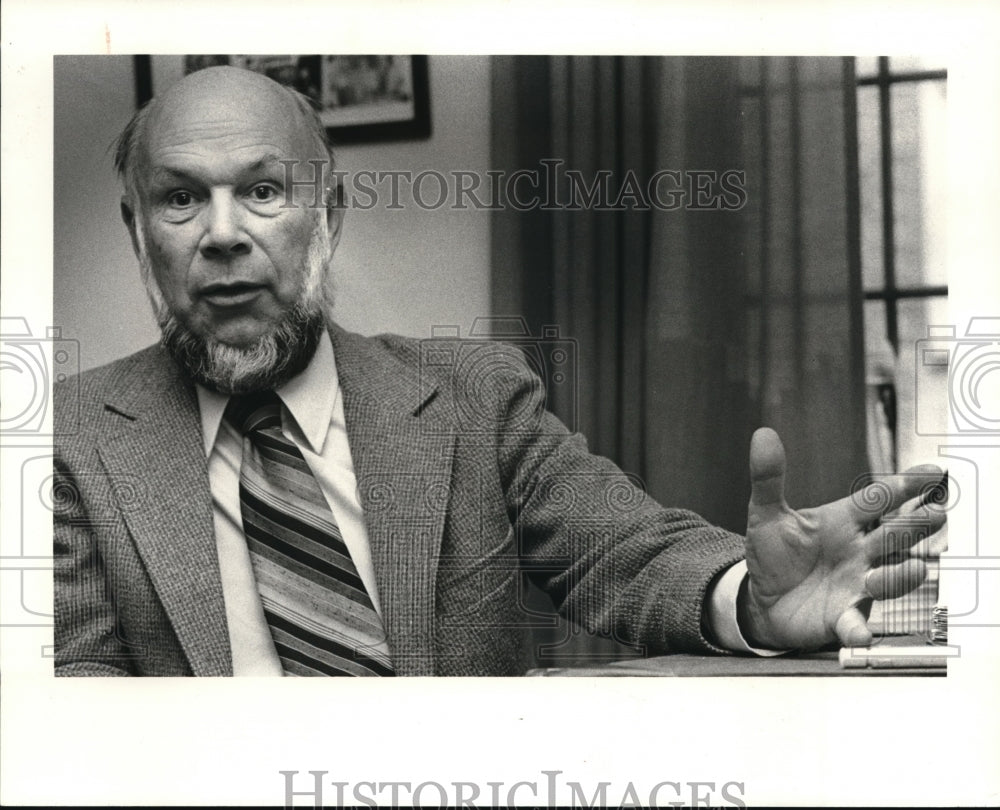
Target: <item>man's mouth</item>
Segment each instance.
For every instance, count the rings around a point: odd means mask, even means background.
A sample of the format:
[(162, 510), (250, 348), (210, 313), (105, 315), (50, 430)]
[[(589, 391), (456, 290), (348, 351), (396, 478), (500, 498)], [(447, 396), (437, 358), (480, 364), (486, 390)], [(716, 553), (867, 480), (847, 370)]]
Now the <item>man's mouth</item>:
[(231, 307), (243, 305), (257, 298), (265, 289), (265, 285), (246, 282), (234, 282), (230, 283), (218, 283), (209, 285), (202, 289), (200, 296), (210, 304), (217, 307)]

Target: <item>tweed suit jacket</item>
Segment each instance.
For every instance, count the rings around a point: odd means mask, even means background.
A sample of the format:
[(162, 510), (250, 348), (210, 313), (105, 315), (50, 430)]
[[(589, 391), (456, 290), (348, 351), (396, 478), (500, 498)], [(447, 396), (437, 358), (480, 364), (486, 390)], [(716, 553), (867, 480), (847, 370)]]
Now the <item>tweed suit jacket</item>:
[[(718, 650), (702, 633), (702, 606), (710, 580), (743, 556), (743, 540), (684, 510), (663, 508), (608, 460), (588, 453), (585, 441), (544, 410), (544, 391), (516, 349), (467, 341), (428, 343), (394, 336), (362, 337), (332, 326), (331, 331), (350, 444), (391, 652), (399, 675), (503, 675), (524, 673), (529, 628), (540, 620), (523, 602), (523, 577), (531, 576), (571, 621), (641, 646), (648, 654), (677, 650)], [(212, 506), (195, 389), (161, 348), (153, 347), (57, 386), (54, 503), (56, 673), (62, 675), (231, 676), (232, 661), (213, 526)]]

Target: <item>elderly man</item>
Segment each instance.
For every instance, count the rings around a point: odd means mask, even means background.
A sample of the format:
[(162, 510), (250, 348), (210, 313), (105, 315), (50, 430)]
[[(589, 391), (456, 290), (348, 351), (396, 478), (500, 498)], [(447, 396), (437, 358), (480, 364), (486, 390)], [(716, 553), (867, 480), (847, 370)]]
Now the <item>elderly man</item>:
[(523, 672), (530, 615), (520, 602), (520, 572), (527, 572), (572, 620), (628, 641), (650, 654), (681, 650), (758, 653), (870, 641), (865, 615), (871, 599), (899, 596), (923, 581), (924, 564), (884, 544), (878, 518), (918, 495), (927, 473), (890, 480), (890, 493), (873, 512), (864, 495), (796, 513), (783, 501), (784, 451), (774, 432), (760, 429), (750, 444), (752, 490), (746, 539), (709, 525), (690, 512), (660, 507), (543, 409), (540, 385), (514, 351), (497, 345), (494, 360), (509, 372), (478, 381), (420, 366), (419, 342), (393, 336), (366, 338), (343, 331), (330, 320), (329, 267), (344, 216), (331, 183), (288, 182), (313, 168), (330, 180), (332, 161), (322, 125), (303, 97), (259, 75), (230, 68), (211, 68), (190, 75), (137, 114), (120, 137), (116, 161), (126, 187), (121, 208), (162, 333), (162, 343), (79, 378), (79, 430), (56, 446), (56, 668), (59, 675), (321, 675), (517, 674)]

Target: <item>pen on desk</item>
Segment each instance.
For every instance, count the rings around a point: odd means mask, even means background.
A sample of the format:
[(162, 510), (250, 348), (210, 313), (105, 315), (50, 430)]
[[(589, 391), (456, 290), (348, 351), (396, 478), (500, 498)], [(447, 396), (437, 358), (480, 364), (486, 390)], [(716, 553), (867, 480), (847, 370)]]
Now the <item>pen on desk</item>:
[(910, 647), (854, 648), (848, 647), (840, 649), (839, 660), (841, 668), (946, 668), (946, 657), (941, 654), (940, 649), (929, 647)]

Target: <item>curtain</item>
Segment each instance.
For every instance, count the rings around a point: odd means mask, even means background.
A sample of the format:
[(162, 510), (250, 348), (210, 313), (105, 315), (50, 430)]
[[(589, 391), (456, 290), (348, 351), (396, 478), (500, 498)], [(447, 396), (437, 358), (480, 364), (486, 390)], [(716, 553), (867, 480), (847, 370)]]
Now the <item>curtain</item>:
[[(535, 170), (535, 203), (524, 181), (492, 216), (493, 314), (523, 317), (533, 335), (557, 333), (576, 347), (576, 387), (549, 383), (551, 410), (588, 437), (591, 448), (640, 477), (651, 495), (662, 503), (694, 509), (712, 522), (743, 533), (749, 487), (748, 446), (754, 428), (769, 425), (784, 439), (789, 460), (788, 497), (793, 506), (808, 506), (843, 496), (867, 464), (853, 60), (836, 58), (616, 57), (495, 57), (493, 65), (493, 165), (503, 175)], [(595, 180), (605, 178), (607, 194), (572, 194), (601, 187)]]

